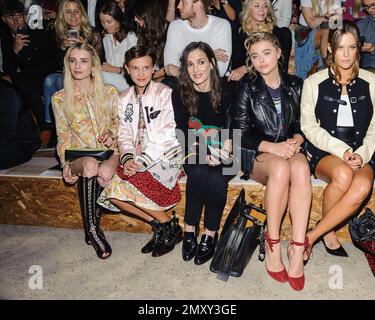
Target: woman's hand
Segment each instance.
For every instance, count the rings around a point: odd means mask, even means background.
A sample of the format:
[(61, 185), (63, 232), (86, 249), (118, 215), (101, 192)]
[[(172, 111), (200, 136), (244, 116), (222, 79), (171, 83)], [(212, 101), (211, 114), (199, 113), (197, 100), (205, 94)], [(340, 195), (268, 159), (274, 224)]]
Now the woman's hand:
[(210, 166), (216, 166), (221, 164), (221, 162), (213, 156), (211, 155), (207, 155), (206, 158), (207, 164)]
[(78, 176), (77, 176), (72, 172), (70, 164), (66, 163), (63, 167), (63, 179), (69, 184), (73, 184), (78, 180)]
[(217, 60), (218, 61), (226, 63), (229, 59), (229, 57), (226, 52), (226, 50), (219, 48), (214, 50), (215, 56)]
[(363, 160), (361, 156), (355, 153), (353, 153), (349, 150), (347, 150), (344, 154), (344, 160), (353, 170), (357, 170), (361, 168), (363, 164)]
[(243, 65), (231, 71), (231, 72), (227, 79), (229, 83), (229, 81), (238, 81), (244, 77), (244, 76), (247, 72), (246, 66)]
[(297, 150), (296, 144), (291, 140), (296, 140), (294, 139), (287, 139), (292, 141), (289, 142), (287, 141), (276, 143), (274, 143), (269, 152), (276, 155), (281, 157), (285, 159), (290, 159), (296, 152), (296, 148)]
[(112, 65), (105, 62), (105, 63), (102, 64), (102, 71), (109, 72), (109, 73), (113, 73), (120, 74), (120, 70), (122, 73), (122, 68), (113, 66)]
[(113, 139), (112, 134), (110, 130), (106, 130), (102, 135), (98, 137), (98, 141), (99, 143), (103, 143), (108, 148), (112, 146), (114, 142), (114, 137)]
[(143, 167), (143, 165), (142, 164), (138, 162), (133, 159), (131, 159), (127, 161), (126, 162), (123, 166), (123, 171), (125, 175), (130, 177), (130, 176), (134, 175), (137, 171)]
[(72, 45), (78, 43), (83, 43), (86, 41), (80, 36), (76, 37), (78, 38), (68, 37), (64, 37), (63, 41), (63, 45), (65, 49), (69, 48)]
[(180, 68), (172, 64), (167, 64), (169, 65), (164, 66), (164, 73), (169, 76), (178, 77), (180, 76)]

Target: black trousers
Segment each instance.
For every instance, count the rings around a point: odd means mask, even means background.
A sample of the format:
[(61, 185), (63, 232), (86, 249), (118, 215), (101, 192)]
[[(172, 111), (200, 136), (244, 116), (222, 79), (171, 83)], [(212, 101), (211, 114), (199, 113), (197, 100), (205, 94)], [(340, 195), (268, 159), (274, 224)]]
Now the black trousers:
[(189, 165), (185, 165), (184, 168), (187, 175), (186, 195), (185, 218), (185, 223), (194, 226), (199, 224), (203, 207), (205, 207), (204, 222), (204, 227), (212, 231), (216, 231), (220, 228), (220, 223), (227, 198), (227, 192), (228, 182), (235, 176), (231, 175), (223, 175), (222, 171), (224, 167), (220, 166), (213, 167), (206, 164), (193, 164)]

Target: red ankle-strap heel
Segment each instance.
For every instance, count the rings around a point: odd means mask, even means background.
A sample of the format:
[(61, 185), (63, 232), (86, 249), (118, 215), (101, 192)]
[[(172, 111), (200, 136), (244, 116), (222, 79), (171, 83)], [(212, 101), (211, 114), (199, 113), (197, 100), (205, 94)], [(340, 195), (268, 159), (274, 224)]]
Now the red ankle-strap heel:
[[(288, 281), (290, 285), (293, 289), (297, 291), (301, 291), (304, 287), (305, 283), (305, 276), (303, 272), (302, 276), (298, 277), (290, 277), (288, 274)], [(312, 248), (308, 238), (306, 235), (304, 243), (293, 241), (293, 239), (290, 243), (290, 247), (291, 245), (298, 246), (303, 246), (304, 248), (304, 253), (306, 252), (309, 258), (312, 252)], [(289, 257), (289, 249), (288, 251), (288, 259)]]
[[(273, 272), (267, 269), (267, 267), (266, 266), (266, 270), (269, 275), (274, 279), (279, 282), (284, 283), (288, 281), (288, 275), (286, 271), (285, 266), (282, 271), (277, 272)], [(266, 232), (264, 236), (268, 246), (271, 252), (273, 252), (273, 245), (276, 244), (280, 243), (280, 239), (271, 239), (268, 234), (268, 232)]]

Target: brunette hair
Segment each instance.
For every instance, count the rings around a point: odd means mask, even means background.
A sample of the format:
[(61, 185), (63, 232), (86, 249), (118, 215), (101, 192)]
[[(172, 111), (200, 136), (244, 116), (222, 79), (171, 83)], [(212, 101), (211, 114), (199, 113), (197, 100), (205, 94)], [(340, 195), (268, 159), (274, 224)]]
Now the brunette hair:
[(352, 34), (355, 38), (357, 49), (356, 58), (354, 63), (352, 67), (352, 75), (350, 80), (356, 78), (359, 72), (360, 50), (361, 45), (360, 40), (359, 31), (357, 25), (353, 22), (348, 20), (344, 20), (342, 28), (331, 29), (329, 33), (329, 40), (328, 40), (331, 50), (328, 56), (328, 62), (331, 68), (335, 75), (336, 81), (339, 82), (341, 81), (341, 75), (339, 70), (339, 66), (336, 64), (335, 57), (337, 51), (341, 42), (343, 35), (348, 34)]
[(153, 49), (152, 49), (148, 47), (138, 45), (129, 49), (125, 54), (125, 65), (129, 67), (129, 63), (134, 59), (141, 58), (147, 56), (151, 57), (153, 65), (155, 65), (156, 57), (155, 53), (154, 53)]
[(178, 83), (178, 92), (186, 112), (190, 116), (196, 114), (197, 110), (197, 105), (198, 99), (197, 94), (194, 88), (193, 83), (188, 73), (188, 68), (187, 64), (189, 55), (192, 51), (196, 50), (200, 50), (206, 54), (209, 63), (213, 65), (210, 76), (211, 86), (210, 96), (212, 104), (213, 109), (216, 113), (219, 108), (221, 100), (221, 82), (217, 65), (217, 61), (213, 50), (207, 43), (203, 42), (192, 42), (183, 51), (181, 59), (180, 76)]

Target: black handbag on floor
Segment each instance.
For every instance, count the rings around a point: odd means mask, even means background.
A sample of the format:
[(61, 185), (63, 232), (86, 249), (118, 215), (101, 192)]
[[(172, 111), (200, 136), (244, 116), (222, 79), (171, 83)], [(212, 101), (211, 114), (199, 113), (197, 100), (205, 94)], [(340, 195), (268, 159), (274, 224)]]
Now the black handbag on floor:
[(242, 189), (229, 214), (224, 225), (216, 251), (210, 266), (211, 271), (218, 274), (217, 278), (224, 281), (228, 280), (229, 276), (240, 277), (245, 269), (258, 245), (260, 245), (258, 260), (263, 261), (265, 256), (263, 231), (264, 223), (250, 214), (255, 210), (265, 216), (265, 211), (261, 208), (253, 204), (246, 204), (245, 197), (245, 191)]
[(361, 250), (367, 253), (375, 256), (375, 214), (367, 207), (365, 211), (361, 216), (352, 218), (349, 222), (349, 231), (354, 245)]

